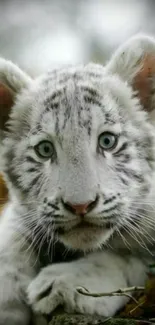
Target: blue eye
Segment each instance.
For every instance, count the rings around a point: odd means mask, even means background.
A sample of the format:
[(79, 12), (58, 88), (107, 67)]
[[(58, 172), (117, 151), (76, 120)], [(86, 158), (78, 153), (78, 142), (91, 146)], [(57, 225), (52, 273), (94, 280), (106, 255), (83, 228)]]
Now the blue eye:
[(48, 141), (43, 141), (39, 143), (34, 147), (34, 148), (36, 152), (39, 157), (48, 159), (52, 157), (54, 152), (54, 147), (52, 143)]
[(103, 133), (99, 136), (99, 140), (98, 141), (100, 147), (105, 150), (110, 150), (115, 148), (117, 144), (118, 138), (117, 136), (109, 132), (105, 132)]

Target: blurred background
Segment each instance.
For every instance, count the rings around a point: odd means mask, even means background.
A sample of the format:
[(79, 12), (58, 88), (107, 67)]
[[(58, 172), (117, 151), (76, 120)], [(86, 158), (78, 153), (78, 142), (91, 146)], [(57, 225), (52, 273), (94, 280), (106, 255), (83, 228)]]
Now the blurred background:
[(147, 32), (155, 35), (155, 0), (69, 0), (0, 0), (0, 55), (13, 61), (32, 74), (38, 74), (45, 70), (62, 65), (86, 62), (91, 60), (103, 63), (108, 59), (111, 53), (116, 47), (130, 36), (138, 32)]

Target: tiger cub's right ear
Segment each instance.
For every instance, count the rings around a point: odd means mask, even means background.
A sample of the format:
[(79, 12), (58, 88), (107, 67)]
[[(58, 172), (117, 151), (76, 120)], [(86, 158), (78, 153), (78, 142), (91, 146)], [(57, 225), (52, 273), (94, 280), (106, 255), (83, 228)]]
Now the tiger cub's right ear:
[(16, 95), (23, 89), (28, 87), (32, 81), (32, 80), (29, 76), (10, 61), (0, 58), (0, 132), (5, 130), (5, 126), (9, 116), (10, 112), (15, 100)]

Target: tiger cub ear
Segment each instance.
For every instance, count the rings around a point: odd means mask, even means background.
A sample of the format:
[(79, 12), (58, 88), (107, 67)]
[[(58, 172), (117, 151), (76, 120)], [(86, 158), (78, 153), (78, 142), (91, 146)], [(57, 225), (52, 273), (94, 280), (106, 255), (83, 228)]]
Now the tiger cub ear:
[(2, 84), (0, 84), (0, 130), (5, 130), (5, 126), (10, 112), (10, 110), (13, 105), (13, 94), (11, 90), (6, 87)]
[(128, 41), (121, 46), (117, 50), (112, 57), (111, 61), (108, 63), (107, 68), (111, 73), (118, 74), (121, 78), (129, 83), (133, 88), (133, 90), (136, 90), (137, 94), (144, 109), (150, 112), (155, 109), (155, 38), (145, 35), (136, 35), (128, 40)]
[(23, 88), (27, 88), (31, 82), (32, 81), (30, 77), (10, 61), (8, 61), (2, 58), (0, 58), (0, 131), (4, 131), (6, 126), (6, 123), (8, 119), (10, 112), (15, 100), (16, 96)]

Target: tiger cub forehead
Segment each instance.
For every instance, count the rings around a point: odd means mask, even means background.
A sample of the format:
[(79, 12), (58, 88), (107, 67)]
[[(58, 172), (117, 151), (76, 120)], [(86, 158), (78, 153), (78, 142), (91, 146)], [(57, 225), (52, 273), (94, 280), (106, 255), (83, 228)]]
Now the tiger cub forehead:
[[(127, 105), (132, 96), (130, 90), (118, 76), (108, 74), (105, 67), (95, 64), (89, 64), (85, 66), (79, 66), (56, 70), (49, 72), (35, 81), (33, 87), (33, 94), (31, 103), (35, 116), (30, 120), (35, 121), (35, 117), (42, 127), (47, 125), (50, 119), (55, 123), (55, 132), (58, 133), (66, 128), (67, 125), (86, 127), (89, 135), (91, 131), (92, 121), (98, 120), (98, 122), (111, 125), (120, 121), (120, 110)], [(124, 111), (122, 115), (126, 115)]]

